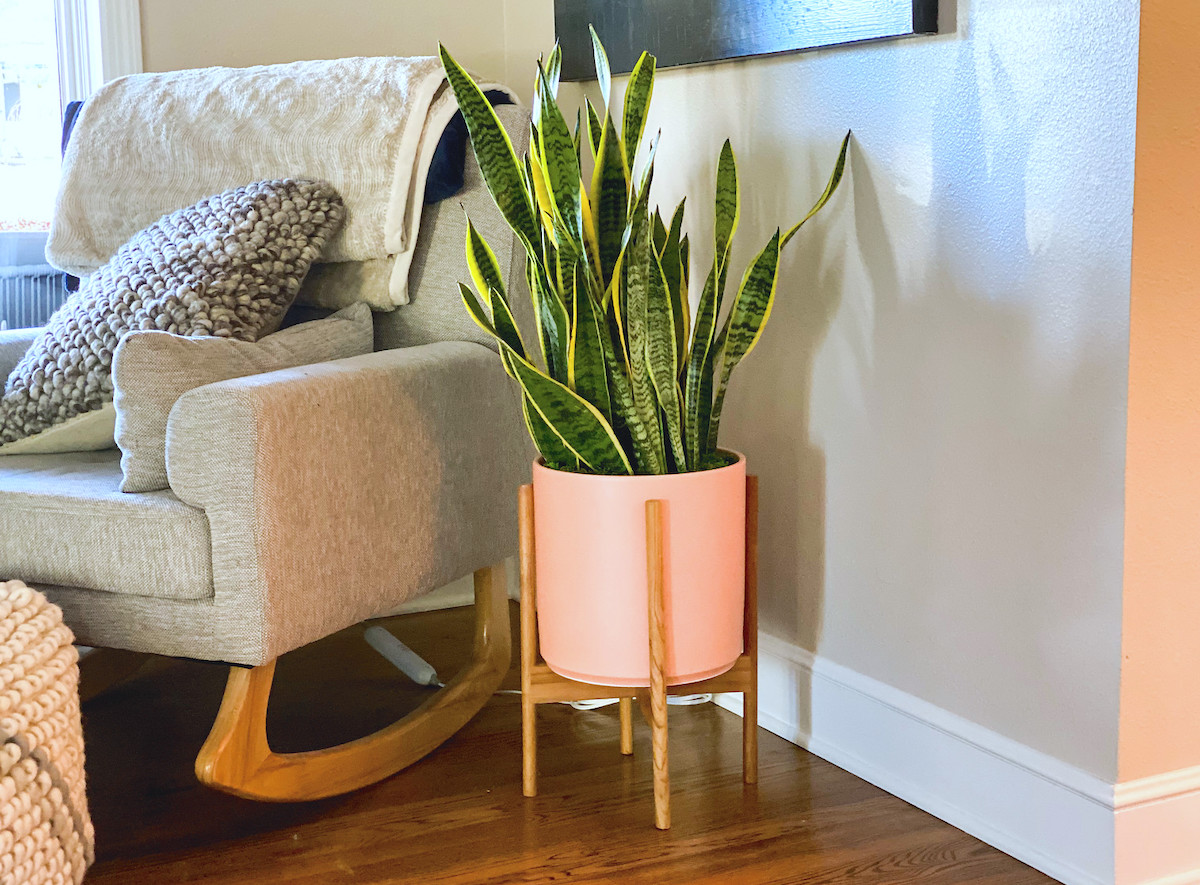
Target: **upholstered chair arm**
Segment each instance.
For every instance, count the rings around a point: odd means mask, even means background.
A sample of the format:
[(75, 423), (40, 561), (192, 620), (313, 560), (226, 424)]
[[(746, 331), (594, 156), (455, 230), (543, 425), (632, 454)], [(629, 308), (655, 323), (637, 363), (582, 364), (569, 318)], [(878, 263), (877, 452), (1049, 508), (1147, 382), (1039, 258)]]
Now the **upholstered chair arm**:
[(40, 329), (0, 330), (0, 387), (12, 371), (40, 331)]
[(388, 612), (400, 603), (511, 555), (516, 548), (516, 491), (527, 480), (531, 458), (517, 396), (494, 353), (478, 344), (445, 341), (216, 383), (189, 392), (175, 404), (168, 425), (167, 466), (172, 489), (182, 501), (205, 510), (211, 528), (215, 605), (237, 608), (248, 648), (234, 662), (256, 665), (357, 622)]

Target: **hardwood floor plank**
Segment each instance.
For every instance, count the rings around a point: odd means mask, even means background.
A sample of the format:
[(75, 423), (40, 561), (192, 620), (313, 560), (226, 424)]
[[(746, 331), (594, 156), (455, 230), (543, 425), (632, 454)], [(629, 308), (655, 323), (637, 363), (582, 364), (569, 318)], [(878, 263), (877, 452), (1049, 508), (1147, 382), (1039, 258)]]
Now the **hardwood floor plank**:
[[(553, 704), (539, 709), (539, 797), (521, 796), (520, 704), (515, 696), (497, 696), (461, 733), (421, 763), (380, 784), (340, 798), (299, 805), (260, 804), (209, 791), (195, 782), (190, 765), (219, 705), (225, 669), (191, 662), (156, 662), (135, 679), (85, 704), (90, 800), (97, 830), (98, 858), (88, 885), (191, 883), (210, 885), (298, 885), (419, 882), (434, 885), (570, 882), (856, 885), (1033, 885), (1051, 880), (930, 816), (766, 732), (760, 732), (759, 784), (745, 787), (741, 780), (741, 721), (713, 705), (670, 709), (672, 830), (654, 830), (650, 729), (635, 715), (633, 757), (620, 755), (617, 706), (584, 712)], [(267, 723), (270, 739), (282, 751), (310, 749), (370, 732), (421, 702), (426, 691), (409, 685), (364, 643), (358, 627), (281, 660)], [(469, 609), (409, 616), (389, 622), (395, 633), (448, 677), (466, 657), (471, 635)], [(505, 685), (517, 687), (515, 669)]]

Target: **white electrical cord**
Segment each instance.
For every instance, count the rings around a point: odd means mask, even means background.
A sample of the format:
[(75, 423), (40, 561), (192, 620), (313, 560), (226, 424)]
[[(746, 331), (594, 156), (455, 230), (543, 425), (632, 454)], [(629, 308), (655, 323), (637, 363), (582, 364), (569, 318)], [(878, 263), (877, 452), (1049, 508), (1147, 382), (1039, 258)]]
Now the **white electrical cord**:
[[(365, 629), (365, 639), (374, 649), (415, 683), (422, 686), (442, 688), (446, 686), (439, 678), (435, 668), (383, 627), (375, 625)], [(710, 702), (713, 696), (709, 693), (688, 695), (668, 696), (668, 705), (696, 705)], [(618, 698), (579, 701), (569, 702), (576, 710), (593, 710), (617, 703)], [(497, 690), (494, 694), (521, 695), (520, 690)]]

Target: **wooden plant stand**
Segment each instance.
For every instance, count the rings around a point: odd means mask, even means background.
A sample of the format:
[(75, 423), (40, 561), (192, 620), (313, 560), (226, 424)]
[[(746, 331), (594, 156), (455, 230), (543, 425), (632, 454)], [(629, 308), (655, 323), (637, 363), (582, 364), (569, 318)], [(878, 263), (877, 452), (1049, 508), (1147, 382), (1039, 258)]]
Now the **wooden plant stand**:
[(620, 750), (625, 756), (633, 753), (632, 724), (632, 702), (635, 697), (651, 729), (654, 779), (655, 827), (664, 830), (670, 828), (667, 709), (667, 695), (727, 692), (743, 692), (743, 779), (746, 784), (757, 783), (757, 477), (748, 475), (746, 491), (744, 650), (730, 671), (698, 682), (667, 686), (665, 670), (666, 656), (662, 500), (646, 501), (650, 685), (646, 687), (605, 686), (575, 681), (553, 672), (540, 658), (536, 620), (536, 584), (533, 486), (524, 484), (519, 493), (521, 596), (521, 655), (523, 794), (529, 798), (537, 795), (537, 742), (536, 709), (539, 704), (619, 697)]

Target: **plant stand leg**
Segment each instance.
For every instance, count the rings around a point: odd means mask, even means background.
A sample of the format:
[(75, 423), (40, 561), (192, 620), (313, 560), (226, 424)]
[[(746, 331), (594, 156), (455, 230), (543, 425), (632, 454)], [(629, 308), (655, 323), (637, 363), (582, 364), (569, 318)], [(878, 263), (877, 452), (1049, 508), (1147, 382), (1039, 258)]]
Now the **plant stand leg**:
[(749, 659), (749, 670), (743, 692), (743, 779), (745, 784), (755, 784), (758, 780), (757, 687), (758, 671), (757, 574), (758, 520), (758, 476), (746, 476), (746, 524), (744, 634), (743, 656)]
[(625, 697), (619, 699), (620, 739), (620, 751), (622, 755), (633, 755), (633, 730), (632, 707), (632, 698)]
[(520, 603), (521, 637), (522, 739), (523, 754), (522, 773), (523, 796), (530, 797), (537, 796), (537, 743), (536, 704), (532, 691), (532, 670), (537, 661), (536, 588), (534, 548), (533, 490), (531, 485), (523, 485), (519, 494), (519, 533), (521, 598)]
[(647, 558), (650, 671), (650, 700), (654, 782), (655, 826), (661, 830), (670, 829), (670, 803), (666, 674), (663, 526), (663, 502), (659, 500), (646, 501)]

